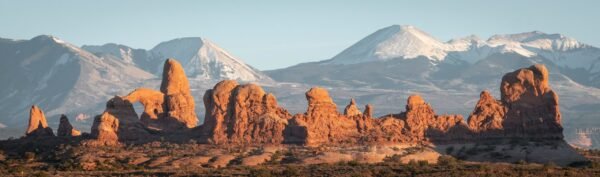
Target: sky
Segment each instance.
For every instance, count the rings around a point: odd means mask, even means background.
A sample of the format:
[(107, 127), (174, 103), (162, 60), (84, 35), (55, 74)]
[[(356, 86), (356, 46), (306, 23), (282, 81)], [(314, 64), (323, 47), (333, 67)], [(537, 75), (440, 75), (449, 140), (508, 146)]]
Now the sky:
[(210, 40), (254, 67), (263, 70), (282, 68), (305, 62), (322, 60), (331, 58), (354, 43), (379, 29), (395, 24), (415, 26), (440, 40), (444, 41), (473, 34), (486, 39), (494, 34), (504, 34), (526, 32), (537, 30), (548, 33), (560, 33), (591, 45), (600, 46), (600, 0), (541, 1), (533, 0), (511, 0), (497, 1), (475, 0), (425, 0), (413, 1), (391, 0), (372, 1), (338, 0), (300, 0), (296, 1), (268, 0), (237, 1), (229, 0), (211, 1), (159, 0), (104, 0), (100, 1), (76, 0), (31, 1), (27, 0), (0, 0), (0, 38), (21, 39), (29, 39), (42, 34), (52, 35), (76, 45), (99, 45), (107, 43), (117, 43), (136, 48), (150, 49), (161, 42), (182, 37), (202, 37)]

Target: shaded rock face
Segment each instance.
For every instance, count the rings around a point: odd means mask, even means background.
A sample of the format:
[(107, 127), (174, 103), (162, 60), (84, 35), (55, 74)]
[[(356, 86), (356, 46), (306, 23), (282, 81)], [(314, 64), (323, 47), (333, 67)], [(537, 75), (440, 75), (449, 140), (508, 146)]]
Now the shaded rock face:
[(558, 97), (548, 84), (548, 71), (544, 65), (538, 64), (530, 67), (517, 70), (507, 74), (503, 77), (500, 89), (501, 93), (501, 100), (497, 101), (486, 91), (482, 92), (480, 99), (469, 119), (469, 125), (476, 135), (485, 138), (495, 137), (498, 138), (531, 138), (535, 139), (539, 138), (562, 139), (561, 115), (559, 110)]
[(561, 116), (559, 109), (558, 95), (548, 86), (548, 71), (544, 65), (538, 64), (530, 67), (521, 69), (505, 75), (502, 79), (501, 88), (501, 100), (508, 108), (505, 120), (503, 124), (506, 134), (510, 136), (523, 137), (538, 137), (556, 138), (563, 139), (562, 135)]
[(204, 96), (204, 102), (206, 110), (205, 122), (202, 127), (202, 133), (206, 137), (206, 141), (217, 144), (228, 143), (282, 143), (284, 139), (283, 133), (291, 116), (285, 109), (278, 107), (275, 95), (265, 93), (261, 87), (255, 84), (238, 85), (237, 81), (229, 80), (218, 82), (213, 89), (207, 90)]
[(34, 105), (33, 105), (30, 110), (29, 122), (27, 131), (26, 132), (26, 136), (54, 136), (52, 129), (48, 126), (46, 118), (43, 111), (38, 107)]
[(188, 128), (192, 128), (196, 126), (198, 122), (198, 119), (195, 113), (195, 105), (193, 97), (190, 90), (188, 81), (182, 66), (174, 59), (167, 59), (164, 65), (163, 72), (163, 77), (160, 89), (164, 96), (163, 110), (165, 110), (166, 117), (174, 119), (184, 127)]
[(62, 114), (64, 115), (61, 115), (60, 120), (59, 127), (57, 131), (57, 135), (60, 136), (68, 137), (73, 136), (80, 136), (81, 134), (81, 132), (80, 131), (75, 129), (70, 123), (66, 115)]
[(106, 109), (102, 114), (95, 117), (91, 132), (92, 137), (100, 144), (115, 144), (120, 141), (134, 141), (143, 140), (149, 133), (138, 117), (130, 101), (118, 96), (115, 96), (106, 103)]
[(287, 143), (296, 143), (308, 145), (312, 145), (347, 142), (355, 142), (359, 136), (359, 133), (356, 120), (343, 115), (337, 112), (337, 106), (333, 101), (326, 90), (318, 87), (313, 87), (305, 94), (309, 105), (305, 114), (296, 114), (290, 122), (291, 124), (286, 133)]

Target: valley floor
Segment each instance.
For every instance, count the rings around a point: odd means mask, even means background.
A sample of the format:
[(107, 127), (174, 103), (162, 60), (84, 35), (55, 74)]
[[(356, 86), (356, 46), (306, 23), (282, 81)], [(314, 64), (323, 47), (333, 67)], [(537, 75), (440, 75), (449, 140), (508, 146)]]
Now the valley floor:
[[(0, 176), (459, 176), (463, 177), (470, 176), (600, 176), (600, 151), (591, 151), (577, 150), (575, 156), (583, 155), (591, 161), (579, 161), (565, 165), (552, 162), (544, 164), (521, 160), (509, 149), (538, 148), (544, 148), (544, 145), (532, 145), (522, 146), (514, 143), (513, 147), (487, 144), (461, 144), (463, 147), (451, 146), (440, 146), (399, 144), (366, 146), (310, 147), (290, 145), (256, 146), (217, 146), (197, 143), (192, 141), (187, 143), (173, 143), (157, 141), (145, 144), (113, 146), (88, 146), (81, 142), (65, 143), (57, 140), (31, 139), (0, 141)], [(547, 153), (546, 156), (556, 156), (556, 153)], [(488, 156), (501, 153), (502, 157)], [(561, 149), (559, 144), (556, 149)]]

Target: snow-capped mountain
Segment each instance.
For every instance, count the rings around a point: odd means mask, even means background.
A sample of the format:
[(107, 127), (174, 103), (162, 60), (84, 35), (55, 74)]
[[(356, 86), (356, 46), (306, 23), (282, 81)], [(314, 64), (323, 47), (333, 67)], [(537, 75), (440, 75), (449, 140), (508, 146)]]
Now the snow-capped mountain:
[[(600, 126), (597, 118), (600, 114), (597, 109), (600, 98), (600, 49), (559, 34), (547, 34), (538, 31), (503, 35), (495, 35), (486, 40), (473, 35), (442, 42), (415, 27), (394, 25), (377, 31), (349, 47), (331, 59), (315, 62), (303, 63), (281, 69), (266, 71), (274, 80), (281, 82), (301, 83), (328, 87), (336, 91), (337, 96), (344, 97), (349, 95), (356, 96), (357, 101), (373, 104), (377, 110), (383, 109), (388, 113), (403, 104), (402, 99), (415, 92), (426, 95), (435, 108), (443, 113), (460, 113), (467, 117), (478, 99), (478, 95), (483, 89), (498, 93), (499, 84), (503, 74), (538, 63), (543, 63), (549, 68), (551, 85), (560, 96), (566, 138), (576, 143), (576, 129)], [(291, 107), (301, 107), (287, 102), (285, 96), (281, 102)], [(594, 141), (591, 146), (600, 148), (600, 141)], [(295, 94), (295, 98), (302, 96), (302, 92)]]
[(186, 38), (180, 38), (160, 43), (150, 50), (136, 49), (123, 45), (117, 44), (107, 44), (99, 46), (88, 45), (81, 47), (99, 56), (112, 57), (117, 58), (125, 62), (134, 64), (138, 67), (143, 69), (158, 76), (162, 73), (162, 68), (164, 61), (168, 58), (175, 58), (183, 64), (187, 76), (191, 79), (200, 80), (216, 80), (231, 79), (246, 82), (272, 82), (271, 79), (260, 71), (248, 65), (207, 39), (196, 37), (190, 37)]
[(597, 73), (600, 69), (600, 49), (589, 45), (584, 44), (572, 38), (559, 34), (548, 34), (537, 31), (523, 33), (502, 35), (494, 35), (485, 41), (474, 35), (462, 38), (453, 39), (447, 42), (442, 42), (413, 26), (406, 26), (394, 25), (379, 30), (361, 40), (340, 53), (324, 64), (351, 64), (375, 61), (383, 61), (393, 59), (413, 59), (419, 57), (425, 57), (435, 62), (439, 62), (449, 58), (462, 60), (470, 63), (474, 63), (480, 60), (497, 53), (516, 53), (527, 57), (540, 56), (552, 60), (557, 66), (572, 68), (581, 68), (591, 73)]
[(52, 36), (43, 35), (35, 37), (30, 40), (14, 40), (6, 39), (0, 40), (0, 49), (2, 65), (0, 65), (0, 83), (4, 83), (0, 90), (0, 120), (11, 127), (21, 129), (25, 126), (25, 122), (30, 106), (36, 104), (44, 110), (51, 124), (58, 123), (58, 117), (62, 114), (66, 114), (73, 119), (78, 114), (92, 116), (100, 112), (108, 99), (115, 95), (125, 94), (145, 80), (152, 79), (153, 75), (121, 60), (98, 57), (78, 47)]
[(374, 61), (381, 61), (400, 58), (410, 59), (422, 56), (428, 57), (433, 60), (442, 60), (446, 55), (447, 45), (439, 41), (428, 34), (412, 26), (405, 26), (393, 25), (379, 30), (363, 39), (358, 42), (334, 57), (327, 63), (334, 64), (351, 64)]
[[(215, 80), (230, 79), (244, 81), (263, 81), (270, 80), (270, 78), (256, 69), (248, 65), (241, 60), (237, 58), (207, 39), (194, 37), (188, 38), (180, 38), (161, 43), (150, 50), (154, 58), (162, 59), (167, 58), (177, 58), (183, 65), (187, 75), (192, 78), (201, 79), (211, 79)], [(162, 67), (158, 67), (155, 73), (162, 73)]]

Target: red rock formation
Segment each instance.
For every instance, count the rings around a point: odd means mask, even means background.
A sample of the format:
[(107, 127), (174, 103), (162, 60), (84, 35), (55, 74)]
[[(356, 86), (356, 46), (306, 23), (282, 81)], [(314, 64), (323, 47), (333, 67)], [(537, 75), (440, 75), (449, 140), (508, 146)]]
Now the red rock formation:
[(54, 136), (54, 134), (52, 130), (48, 125), (43, 111), (38, 107), (34, 105), (33, 105), (30, 110), (29, 124), (28, 128), (26, 132), (26, 136)]
[[(407, 100), (406, 111), (396, 115), (391, 116), (403, 122), (400, 122), (386, 120), (391, 118), (382, 119), (378, 125), (384, 127), (384, 129), (380, 131), (389, 134), (379, 136), (387, 136), (387, 141), (398, 141), (415, 143), (425, 141), (443, 141), (448, 140), (448, 137), (454, 137), (465, 138), (468, 128), (461, 115), (436, 115), (432, 107), (424, 101), (422, 97), (418, 95), (411, 95)], [(400, 131), (389, 130), (394, 127), (400, 127)]]
[(140, 117), (141, 122), (146, 126), (150, 128), (155, 129), (161, 130), (165, 128), (164, 125), (169, 123), (163, 123), (162, 119), (164, 114), (163, 106), (164, 100), (164, 94), (158, 91), (145, 88), (139, 88), (122, 98), (127, 100), (131, 103), (140, 102), (144, 107), (144, 111)]
[[(167, 59), (164, 65), (163, 72), (163, 78), (160, 90), (165, 95), (164, 98), (163, 111), (164, 109), (167, 117), (175, 120), (181, 124), (180, 127), (191, 128), (196, 126), (198, 122), (198, 119), (195, 113), (195, 105), (193, 97), (190, 90), (188, 81), (182, 66), (174, 59)], [(178, 127), (173, 127), (173, 129), (180, 128)]]
[(115, 96), (107, 102), (105, 112), (95, 118), (91, 133), (93, 138), (98, 142), (97, 144), (116, 144), (116, 141), (144, 141), (143, 137), (147, 137), (149, 133), (139, 119), (131, 103), (127, 100), (119, 96)]
[(491, 137), (506, 138), (545, 138), (562, 139), (561, 115), (559, 109), (558, 100), (558, 96), (553, 92), (548, 84), (548, 72), (545, 66), (540, 64), (536, 64), (528, 68), (523, 68), (507, 74), (503, 77), (500, 89), (501, 93), (501, 101), (496, 101), (488, 92), (483, 92), (479, 101), (469, 120), (470, 128), (480, 136), (487, 138)]
[(119, 124), (119, 120), (112, 115), (112, 114), (108, 112), (104, 112), (104, 113), (95, 117), (94, 122), (91, 129), (91, 135), (94, 140), (94, 144), (101, 145), (113, 145), (118, 144), (119, 139), (118, 134)]
[(345, 107), (344, 111), (344, 115), (348, 117), (357, 116), (361, 116), (362, 114), (360, 110), (358, 108), (356, 104), (354, 99), (352, 98), (349, 104)]
[(343, 143), (356, 141), (360, 135), (357, 128), (357, 121), (340, 114), (337, 110), (337, 106), (329, 96), (328, 91), (322, 88), (316, 87), (311, 89), (305, 94), (308, 101), (308, 107), (306, 113), (295, 115), (291, 121), (292, 126), (288, 131), (287, 136), (290, 136), (288, 143), (299, 143), (307, 145), (315, 145), (333, 143)]
[(502, 130), (504, 117), (507, 111), (507, 107), (502, 104), (502, 102), (498, 101), (487, 91), (483, 91), (480, 95), (480, 99), (476, 105), (474, 111), (470, 115), (468, 121), (469, 126), (473, 132), (477, 133), (482, 132), (486, 132), (490, 134), (495, 131), (496, 136), (503, 136)]
[(283, 132), (291, 116), (286, 110), (278, 106), (274, 95), (265, 93), (261, 87), (255, 84), (238, 85), (234, 80), (225, 80), (215, 85), (213, 89), (207, 91), (204, 97), (206, 112), (206, 117), (202, 128), (206, 137), (213, 143), (219, 144), (228, 142), (231, 143), (281, 143), (284, 139)]
[(373, 109), (372, 105), (368, 104), (366, 106), (365, 104), (364, 115), (365, 116), (371, 118), (373, 113)]
[(81, 132), (80, 131), (75, 129), (70, 123), (66, 115), (62, 114), (60, 118), (60, 122), (59, 127), (57, 131), (57, 135), (60, 136), (70, 137), (71, 136), (80, 136), (81, 134)]

